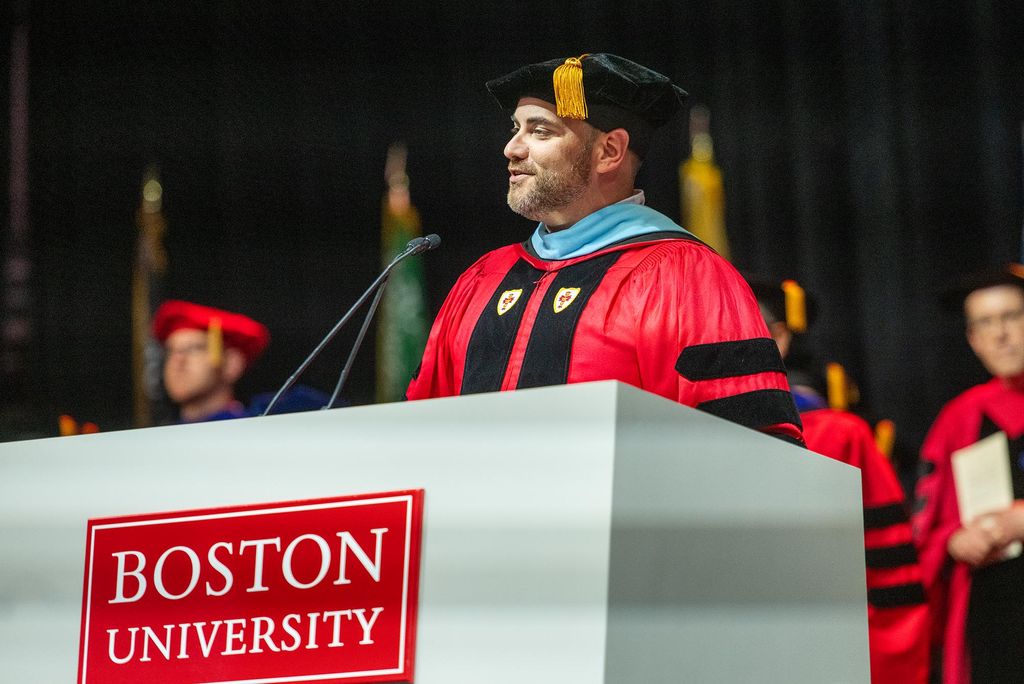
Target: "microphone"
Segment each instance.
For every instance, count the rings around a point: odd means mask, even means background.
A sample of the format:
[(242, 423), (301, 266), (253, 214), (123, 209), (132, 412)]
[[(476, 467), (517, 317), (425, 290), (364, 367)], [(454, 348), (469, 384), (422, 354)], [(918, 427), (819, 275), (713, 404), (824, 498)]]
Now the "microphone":
[(436, 234), (430, 234), (424, 237), (416, 238), (408, 242), (406, 249), (411, 249), (413, 254), (417, 254), (433, 250), (439, 247), (441, 243), (440, 237)]
[(329, 408), (337, 398), (360, 345), (379, 302), (391, 272), (401, 261), (410, 256), (433, 250), (440, 246), (441, 240), (437, 234), (431, 234), (424, 237), (415, 238), (409, 241), (406, 246), (385, 268), (353, 305), (349, 309), (286, 381), (270, 401), (262, 416), (268, 415), (284, 393), (294, 385), (298, 378), (318, 356), (374, 291), (378, 290), (352, 350), (334, 393), (325, 408)]

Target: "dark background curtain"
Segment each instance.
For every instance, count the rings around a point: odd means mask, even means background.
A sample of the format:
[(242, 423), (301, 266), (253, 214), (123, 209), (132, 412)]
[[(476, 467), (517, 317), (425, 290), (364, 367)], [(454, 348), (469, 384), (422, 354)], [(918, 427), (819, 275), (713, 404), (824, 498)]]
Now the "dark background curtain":
[[(247, 0), (216, 2), (30, 2), (6, 10), (5, 47), (18, 24), (30, 27), (31, 219), (35, 329), (27, 392), (0, 400), (31, 407), (29, 423), (7, 428), (3, 438), (54, 432), (55, 415), (66, 411), (112, 430), (130, 425), (130, 279), (140, 181), (147, 164), (160, 165), (170, 266), (165, 285), (168, 295), (245, 312), (271, 327), (272, 348), (244, 380), (241, 394), (276, 388), (376, 274), (379, 263), (379, 229), (385, 150), (395, 139), (408, 142), (412, 196), (427, 230), (443, 236), (443, 249), (426, 257), (429, 295), (435, 312), (455, 276), (486, 250), (526, 238), (533, 226), (505, 207), (506, 172), (501, 151), (511, 123), (491, 101), (482, 83), (527, 62), (599, 51), (617, 52), (669, 75), (712, 111), (712, 132), (726, 187), (728, 228), (736, 266), (765, 276), (798, 278), (820, 303), (814, 345), (849, 368), (873, 414), (895, 419), (901, 446), (914, 451), (943, 401), (986, 376), (963, 342), (962, 323), (939, 308), (936, 292), (960, 274), (990, 264), (1021, 259), (1021, 143), (1024, 13), (1014, 0), (805, 2), (798, 0), (671, 2), (278, 2)], [(650, 206), (679, 217), (677, 166), (689, 153), (684, 118), (664, 129), (640, 173)], [(366, 345), (346, 393), (356, 404), (373, 400), (373, 345)], [(341, 340), (310, 372), (305, 382), (330, 390), (348, 344)], [(0, 95), (11, 104), (6, 81)], [(7, 188), (9, 163), (0, 172)]]

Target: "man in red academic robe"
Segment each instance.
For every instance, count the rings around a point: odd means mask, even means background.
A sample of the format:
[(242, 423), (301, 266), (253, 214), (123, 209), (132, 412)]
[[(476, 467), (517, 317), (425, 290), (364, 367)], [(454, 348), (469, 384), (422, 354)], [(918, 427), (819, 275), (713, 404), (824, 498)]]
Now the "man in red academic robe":
[(800, 427), (777, 350), (769, 339), (750, 290), (729, 263), (665, 216), (644, 206), (644, 193), (633, 186), (637, 171), (655, 130), (678, 113), (685, 93), (660, 74), (615, 55), (595, 54), (529, 65), (486, 84), (491, 93), (512, 115), (513, 134), (505, 148), (509, 173), (508, 204), (515, 212), (541, 223), (528, 241), (493, 251), (476, 262), (455, 284), (433, 325), (420, 368), (407, 390), (407, 398), (416, 399), (598, 380), (615, 379), (800, 444)]
[[(997, 272), (973, 277), (962, 289), (967, 338), (971, 347), (993, 378), (958, 395), (941, 410), (922, 447), (923, 475), (917, 484), (917, 513), (914, 522), (929, 594), (937, 620), (936, 641), (942, 648), (942, 681), (946, 684), (983, 684), (1024, 681), (1024, 558), (1004, 559), (1008, 545), (1024, 539), (1024, 267), (1015, 264)], [(998, 431), (1007, 433), (1014, 502), (1010, 507), (962, 524), (951, 466), (951, 453)]]
[[(864, 516), (868, 627), (871, 679), (874, 684), (926, 684), (929, 671), (929, 614), (903, 490), (889, 461), (876, 445), (873, 433), (867, 422), (851, 412), (830, 407), (815, 384), (816, 374), (804, 366), (812, 365), (810, 351), (804, 348), (805, 338), (801, 335), (813, 318), (814, 312), (801, 288), (791, 280), (783, 284), (752, 278), (751, 283), (769, 330), (789, 368), (794, 397), (802, 419), (804, 436), (808, 449), (859, 468), (861, 473)], [(786, 291), (791, 295), (787, 306)]]

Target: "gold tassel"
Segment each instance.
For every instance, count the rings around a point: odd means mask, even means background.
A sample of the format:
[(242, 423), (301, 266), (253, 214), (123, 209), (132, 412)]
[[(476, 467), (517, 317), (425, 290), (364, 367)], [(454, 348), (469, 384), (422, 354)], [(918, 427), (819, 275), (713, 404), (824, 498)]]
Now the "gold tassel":
[(781, 285), (785, 296), (786, 324), (793, 333), (804, 333), (807, 329), (806, 298), (804, 289), (794, 280), (784, 280)]
[(559, 117), (580, 120), (587, 120), (588, 114), (583, 84), (583, 72), (581, 60), (589, 55), (585, 54), (577, 58), (569, 58), (553, 71), (553, 83), (556, 105), (556, 112)]
[(891, 459), (895, 441), (895, 426), (893, 421), (888, 419), (883, 419), (875, 426), (875, 442), (879, 450), (887, 459)]
[(208, 329), (208, 351), (211, 364), (215, 367), (220, 367), (223, 359), (223, 337), (221, 321), (219, 317), (213, 317), (210, 321)]
[(845, 371), (842, 365), (834, 362), (829, 362), (826, 367), (826, 374), (828, 402), (830, 408), (840, 410), (847, 410), (849, 406), (847, 392), (847, 381)]

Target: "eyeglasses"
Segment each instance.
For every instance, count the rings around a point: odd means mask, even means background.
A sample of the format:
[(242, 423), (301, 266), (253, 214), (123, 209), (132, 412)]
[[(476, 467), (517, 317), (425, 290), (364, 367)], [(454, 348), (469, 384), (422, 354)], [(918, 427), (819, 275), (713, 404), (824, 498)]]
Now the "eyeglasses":
[(1016, 323), (1024, 319), (1024, 307), (1000, 313), (967, 321), (967, 329), (972, 332), (982, 334), (990, 334), (1002, 330), (1004, 326)]
[(206, 343), (194, 343), (177, 346), (166, 345), (164, 350), (165, 356), (169, 358), (177, 354), (188, 356), (201, 353), (206, 353), (208, 349)]

